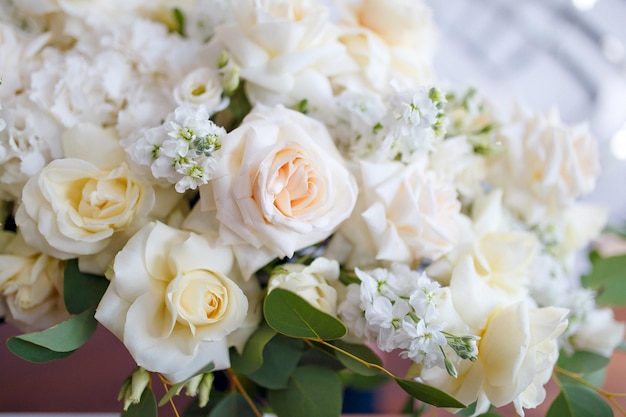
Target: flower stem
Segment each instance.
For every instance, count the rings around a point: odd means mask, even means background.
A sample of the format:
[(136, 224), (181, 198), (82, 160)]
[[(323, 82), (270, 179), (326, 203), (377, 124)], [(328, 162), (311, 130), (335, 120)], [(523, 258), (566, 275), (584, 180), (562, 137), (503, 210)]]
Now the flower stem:
[(245, 389), (234, 372), (228, 368), (228, 375), (231, 381), (236, 388), (242, 395), (254, 413), (258, 417), (262, 417), (262, 415)]
[[(621, 415), (626, 417), (626, 411), (615, 399), (615, 397), (626, 397), (626, 393), (616, 393), (607, 391), (583, 379), (581, 375), (567, 370), (559, 367), (555, 367), (555, 372), (562, 374), (591, 389), (607, 398), (611, 405), (612, 405), (619, 411)], [(562, 388), (562, 383), (558, 380), (559, 379), (555, 377), (553, 378), (561, 390)]]
[[(169, 387), (173, 385), (168, 381), (159, 373), (158, 376), (164, 388), (166, 393), (169, 389)], [(173, 401), (173, 397), (169, 397), (169, 402), (171, 406), (176, 417), (180, 417), (179, 413), (176, 406)]]
[(332, 344), (320, 339), (311, 339), (311, 341), (317, 342), (333, 349), (353, 359), (367, 367), (372, 368), (379, 370), (394, 379), (399, 378), (383, 367), (379, 365), (368, 362), (340, 348)]

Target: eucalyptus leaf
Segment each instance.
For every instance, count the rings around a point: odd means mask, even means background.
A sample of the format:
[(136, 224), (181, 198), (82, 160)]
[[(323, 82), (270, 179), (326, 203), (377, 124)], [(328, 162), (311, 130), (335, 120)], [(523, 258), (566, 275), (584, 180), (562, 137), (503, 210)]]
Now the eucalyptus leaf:
[(64, 301), (67, 309), (70, 314), (79, 314), (88, 309), (97, 305), (100, 301), (110, 282), (105, 277), (81, 272), (79, 269), (77, 259), (71, 259), (66, 262), (64, 273)]
[(285, 389), (268, 391), (268, 399), (271, 407), (278, 417), (337, 417), (341, 416), (342, 400), (342, 389), (341, 382), (336, 373), (328, 369), (314, 366), (303, 366), (297, 368), (289, 379), (288, 385)]
[(255, 413), (239, 392), (232, 392), (222, 399), (213, 409), (208, 415), (208, 417), (256, 417)]
[[(42, 331), (11, 337), (7, 342), (7, 346), (13, 353), (22, 358), (34, 362), (40, 362), (65, 357), (75, 350), (82, 346), (93, 334), (97, 327), (97, 322), (94, 317), (95, 309), (93, 308), (82, 313), (52, 327)], [(50, 354), (50, 351), (66, 354), (64, 355), (58, 355)]]
[(264, 315), (269, 326), (278, 332), (291, 337), (324, 340), (334, 340), (343, 337), (347, 332), (347, 328), (341, 321), (330, 315), (319, 310), (312, 306), (306, 301), (291, 291), (278, 288), (270, 292), (267, 296), (264, 303)]
[(252, 335), (247, 341), (242, 353), (240, 354), (235, 350), (233, 349), (230, 356), (231, 360), (231, 366), (235, 372), (243, 374), (249, 374), (259, 369), (263, 363), (263, 351), (268, 342), (276, 335), (276, 332), (267, 325), (261, 325)]
[(376, 388), (389, 381), (389, 377), (385, 374), (380, 373), (376, 375), (372, 376), (366, 376), (358, 374), (348, 370), (343, 370), (338, 373), (343, 385), (349, 387), (361, 390), (370, 390)]
[(158, 415), (156, 400), (152, 391), (150, 388), (146, 388), (142, 394), (141, 398), (139, 403), (130, 405), (127, 410), (121, 413), (121, 417), (157, 417)]
[(158, 405), (160, 407), (166, 404), (171, 399), (175, 396), (179, 395), (182, 389), (188, 381), (189, 380), (185, 380), (185, 381), (180, 382), (171, 386), (164, 395), (159, 402)]
[(587, 351), (576, 351), (570, 355), (564, 352), (560, 353), (557, 364), (559, 367), (575, 373), (586, 375), (600, 370), (606, 367), (610, 363), (610, 358)]
[(598, 291), (599, 294), (596, 300), (600, 305), (615, 306), (626, 305), (626, 255), (615, 256), (611, 257), (601, 257), (596, 251), (589, 254), (592, 265), (592, 269), (590, 273), (583, 277), (582, 281), (584, 286)]
[(433, 387), (410, 379), (404, 379), (395, 377), (395, 382), (406, 392), (413, 397), (421, 401), (438, 407), (455, 408), (465, 408), (466, 406), (448, 394)]
[(598, 393), (580, 384), (563, 384), (561, 392), (552, 403), (545, 417), (613, 417), (613, 412), (611, 408)]
[(267, 343), (263, 352), (263, 362), (261, 367), (255, 371), (246, 376), (259, 385), (266, 388), (277, 389), (286, 387), (290, 376), (297, 366), (303, 353), (303, 347), (304, 343), (300, 340), (281, 336), (276, 336)]
[[(365, 345), (350, 344), (340, 340), (333, 343), (338, 348), (352, 355), (357, 357), (367, 363), (382, 366), (382, 361), (370, 348)], [(380, 370), (374, 367), (368, 366), (346, 354), (339, 351), (335, 351), (335, 354), (338, 359), (345, 367), (358, 374), (366, 376), (371, 376), (379, 374)]]

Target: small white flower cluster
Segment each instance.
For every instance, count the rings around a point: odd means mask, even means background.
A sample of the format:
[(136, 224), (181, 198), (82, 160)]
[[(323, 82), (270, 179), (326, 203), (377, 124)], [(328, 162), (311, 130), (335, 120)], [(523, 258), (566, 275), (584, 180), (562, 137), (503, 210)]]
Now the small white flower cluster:
[(402, 349), (400, 355), (428, 368), (435, 366), (448, 369), (450, 373), (454, 373), (453, 367), (446, 357), (444, 348), (448, 343), (448, 337), (452, 342), (449, 346), (463, 358), (471, 359), (477, 356), (476, 338), (471, 336), (460, 338), (445, 332), (446, 323), (440, 321), (439, 313), (441, 284), (432, 280), (423, 272), (411, 271), (405, 264), (394, 264), (390, 269), (378, 268), (370, 271), (354, 270), (362, 283), (349, 285), (346, 300), (339, 306), (339, 314), (352, 333), (359, 338), (375, 339), (379, 348), (384, 351), (390, 352), (396, 349)]
[(446, 103), (445, 97), (437, 88), (429, 88), (422, 87), (415, 89), (398, 92), (389, 97), (389, 113), (394, 119), (396, 123), (389, 123), (385, 137), (385, 145), (392, 159), (399, 159), (406, 163), (414, 159), (416, 154), (429, 152), (433, 150), (437, 141), (441, 140), (445, 135), (446, 118), (443, 110)]
[(333, 118), (339, 119), (329, 123), (335, 127), (333, 133), (340, 145), (346, 147), (356, 156), (376, 160), (384, 159), (399, 160), (407, 164), (421, 156), (428, 155), (445, 136), (447, 120), (444, 110), (446, 102), (445, 96), (436, 88), (419, 87), (414, 89), (400, 90), (389, 95), (384, 102), (379, 96), (366, 92), (346, 92), (338, 96), (339, 115), (322, 115), (322, 119)]
[(168, 116), (166, 122), (160, 126), (148, 129), (140, 140), (128, 149), (131, 158), (141, 165), (149, 166), (153, 177), (157, 179), (163, 179), (171, 184), (175, 184), (176, 191), (180, 193), (207, 183), (215, 171), (216, 161), (215, 152), (220, 149), (226, 130), (209, 119), (209, 114), (204, 107), (194, 108), (187, 106), (181, 106)]

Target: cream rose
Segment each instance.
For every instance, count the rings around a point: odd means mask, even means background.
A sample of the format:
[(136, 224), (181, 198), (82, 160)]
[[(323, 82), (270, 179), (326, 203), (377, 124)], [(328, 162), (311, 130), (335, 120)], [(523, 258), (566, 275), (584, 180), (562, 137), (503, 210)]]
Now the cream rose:
[(329, 21), (329, 11), (320, 2), (311, 0), (295, 0), (287, 2), (280, 0), (271, 0), (260, 2), (252, 0), (234, 0), (233, 7), (236, 17), (236, 23), (216, 27), (216, 41), (224, 45), (233, 58), (234, 62), (240, 69), (240, 77), (246, 81), (246, 91), (249, 99), (254, 103), (260, 102), (268, 105), (283, 104), (287, 106), (293, 106), (306, 98), (310, 106), (314, 108), (327, 106), (331, 101), (333, 93), (329, 77), (354, 70), (354, 64), (345, 51), (345, 47), (337, 41), (336, 30)]
[(553, 307), (537, 308), (528, 300), (506, 306), (492, 313), (488, 319), (488, 326), (481, 332), (482, 336), (478, 343), (478, 359), (474, 362), (462, 361), (457, 364), (458, 378), (453, 378), (444, 370), (435, 367), (425, 370), (421, 375), (423, 381), (447, 392), (467, 405), (477, 400), (476, 415), (488, 410), (490, 404), (499, 407), (513, 402), (519, 415), (524, 416), (523, 408), (535, 408), (544, 401), (546, 393), (544, 386), (548, 381), (558, 356), (557, 338), (567, 327), (566, 317), (569, 310)]
[[(371, 265), (375, 260), (403, 263), (416, 267), (424, 259), (435, 260), (451, 250), (459, 239), (460, 203), (457, 199), (457, 194), (452, 184), (441, 180), (433, 173), (425, 170), (417, 163), (407, 165), (397, 162), (379, 164), (361, 161), (360, 166), (361, 183), (359, 200), (351, 218), (342, 225), (339, 231), (339, 235), (331, 247), (331, 252), (351, 266)], [(341, 252), (349, 252), (348, 257), (342, 256)]]
[(301, 297), (314, 307), (328, 314), (336, 316), (337, 304), (337, 293), (334, 287), (328, 284), (338, 281), (339, 275), (339, 265), (337, 261), (327, 259), (321, 257), (316, 259), (308, 266), (297, 264), (285, 264), (281, 266), (281, 269), (272, 276), (268, 284), (268, 293), (277, 288), (285, 289), (294, 293)]
[(228, 276), (233, 266), (232, 252), (226, 247), (213, 245), (198, 234), (178, 230), (157, 222), (153, 222), (146, 225), (130, 239), (125, 247), (118, 253), (108, 275), (111, 282), (97, 309), (96, 319), (106, 327), (122, 341), (138, 364), (148, 370), (163, 373), (172, 383), (187, 379), (212, 360), (217, 370), (230, 367), (227, 337), (241, 326), (246, 317), (249, 302), (240, 287)]
[(223, 88), (222, 87), (220, 74), (216, 70), (206, 67), (202, 67), (196, 69), (188, 74), (174, 89), (173, 94), (174, 99), (179, 106), (185, 105), (205, 108), (208, 113), (212, 114), (222, 109), (228, 104), (227, 100), (222, 99)]
[(357, 71), (334, 78), (334, 82), (349, 90), (360, 89), (373, 90), (384, 95), (392, 91), (392, 81), (407, 88), (413, 88), (433, 82), (434, 76), (432, 68), (435, 42), (435, 29), (430, 8), (421, 2), (414, 0), (362, 0), (354, 2), (343, 1), (338, 3), (340, 15), (340, 42), (345, 45), (348, 53), (357, 64)]
[(3, 251), (0, 255), (0, 295), (4, 296), (4, 300), (6, 304), (6, 319), (20, 329), (26, 332), (43, 330), (71, 317), (65, 307), (63, 296), (63, 275), (64, 263), (47, 255), (41, 253), (26, 244), (21, 235), (8, 232), (0, 232), (0, 245)]
[(567, 127), (563, 125), (555, 111), (545, 114), (527, 114), (520, 111), (513, 121), (505, 126), (501, 131), (501, 139), (506, 150), (502, 155), (495, 158), (487, 173), (487, 179), (491, 184), (504, 189), (504, 201), (511, 210), (516, 212), (529, 223), (534, 225), (540, 223), (547, 217), (557, 217), (579, 197), (592, 191), (600, 171), (597, 143), (591, 136), (586, 126)]
[[(115, 233), (129, 228), (135, 220), (147, 215), (153, 207), (155, 197), (152, 188), (132, 173), (124, 161), (124, 152), (111, 131), (90, 125), (79, 125), (66, 133), (64, 140), (66, 158), (55, 159), (27, 181), (22, 194), (22, 203), (16, 212), (16, 223), (22, 230), (27, 243), (45, 253), (61, 259), (68, 259), (78, 256), (98, 253), (106, 247)], [(90, 134), (91, 141), (79, 140)]]
[(224, 141), (215, 178), (212, 182), (214, 201), (203, 201), (202, 205), (215, 205), (217, 219), (221, 222), (220, 235), (224, 243), (233, 245), (240, 268), (246, 278), (259, 268), (275, 257), (292, 257), (295, 251), (311, 245), (328, 237), (344, 219), (349, 216), (356, 201), (357, 189), (356, 183), (346, 167), (326, 129), (322, 124), (300, 113), (280, 106), (273, 108), (258, 106), (244, 120), (241, 126), (228, 134)]

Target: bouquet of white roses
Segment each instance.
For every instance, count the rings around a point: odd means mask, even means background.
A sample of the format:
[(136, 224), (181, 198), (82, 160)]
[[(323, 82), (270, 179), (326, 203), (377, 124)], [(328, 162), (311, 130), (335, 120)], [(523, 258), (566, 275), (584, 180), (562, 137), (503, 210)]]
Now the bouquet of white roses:
[[(0, 169), (3, 230), (0, 239), (0, 314), (26, 333), (6, 341), (17, 356), (38, 362), (66, 357), (82, 345), (100, 323), (119, 338), (138, 365), (121, 388), (124, 413), (150, 415), (184, 390), (209, 415), (339, 416), (343, 387), (394, 381), (417, 401), (476, 415), (512, 402), (519, 415), (545, 401), (545, 385), (554, 372), (561, 390), (548, 415), (607, 416), (613, 412), (594, 385), (625, 332), (608, 307), (626, 302), (614, 289), (626, 266), (624, 258), (591, 256), (593, 268), (581, 282), (576, 260), (607, 224), (607, 209), (578, 200), (593, 189), (599, 173), (597, 145), (584, 126), (564, 126), (556, 113), (536, 114), (521, 107), (506, 113), (475, 91), (440, 91), (432, 71), (433, 27), (428, 8), (418, 1), (212, 0), (36, 0), (5, 2), (0, 7)], [(408, 375), (395, 375), (382, 366), (381, 352), (391, 352), (413, 363)], [(168, 389), (158, 402), (151, 388), (153, 373)], [(226, 384), (213, 385), (215, 375), (225, 376)]]

